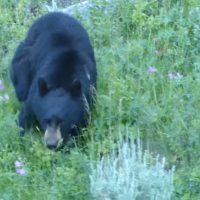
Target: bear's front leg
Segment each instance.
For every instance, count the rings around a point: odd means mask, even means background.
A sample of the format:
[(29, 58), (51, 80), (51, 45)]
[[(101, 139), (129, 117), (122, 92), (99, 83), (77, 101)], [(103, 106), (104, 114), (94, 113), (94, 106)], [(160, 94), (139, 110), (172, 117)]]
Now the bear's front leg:
[(23, 107), (21, 109), (18, 120), (19, 125), (20, 129), (20, 133), (19, 131), (20, 136), (24, 136), (26, 129), (29, 128), (28, 123), (28, 118), (29, 118), (27, 110), (26, 105), (23, 105)]

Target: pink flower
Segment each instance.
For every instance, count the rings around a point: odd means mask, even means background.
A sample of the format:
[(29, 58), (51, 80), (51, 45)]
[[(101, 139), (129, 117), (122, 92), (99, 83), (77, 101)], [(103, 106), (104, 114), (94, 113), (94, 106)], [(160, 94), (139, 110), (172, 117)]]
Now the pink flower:
[(3, 80), (0, 80), (0, 91), (4, 90), (4, 84)]
[(26, 174), (26, 172), (22, 167), (21, 169), (17, 168), (16, 171), (17, 174), (24, 175)]
[(23, 166), (22, 162), (21, 162), (17, 160), (15, 162), (15, 167), (17, 168), (21, 168)]
[(150, 74), (152, 74), (158, 71), (157, 70), (155, 67), (151, 66), (149, 66), (147, 70), (147, 72)]

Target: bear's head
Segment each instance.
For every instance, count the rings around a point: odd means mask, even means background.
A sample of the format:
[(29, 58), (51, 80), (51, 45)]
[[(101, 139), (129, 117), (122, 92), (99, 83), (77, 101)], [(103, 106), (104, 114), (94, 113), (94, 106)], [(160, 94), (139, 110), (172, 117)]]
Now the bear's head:
[(70, 86), (69, 90), (62, 88), (48, 88), (47, 84), (44, 79), (40, 78), (38, 81), (39, 103), (35, 109), (35, 114), (40, 125), (45, 134), (44, 135), (44, 142), (48, 148), (52, 149), (56, 149), (62, 144), (67, 142), (70, 137), (75, 135), (77, 131), (77, 127), (84, 123), (86, 119), (87, 111), (86, 107), (87, 101), (82, 92), (81, 82), (77, 79), (73, 80)]

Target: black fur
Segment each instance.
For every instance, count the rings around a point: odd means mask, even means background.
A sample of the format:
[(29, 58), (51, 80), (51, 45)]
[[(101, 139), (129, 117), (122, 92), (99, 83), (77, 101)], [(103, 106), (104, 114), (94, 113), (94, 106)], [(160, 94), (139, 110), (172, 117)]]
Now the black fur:
[(52, 119), (56, 119), (57, 124), (61, 127), (61, 131), (64, 139), (66, 140), (69, 136), (71, 127), (74, 125), (79, 126), (86, 121), (85, 97), (90, 106), (92, 100), (91, 87), (96, 88), (96, 66), (94, 54), (87, 32), (79, 22), (73, 18), (63, 13), (51, 13), (43, 16), (34, 22), (29, 30), (26, 38), (20, 44), (15, 53), (12, 63), (10, 73), (18, 100), (24, 103), (23, 107), (19, 116), (19, 126), (25, 129), (32, 125), (33, 118), (36, 118), (43, 131), (45, 131), (47, 125)]

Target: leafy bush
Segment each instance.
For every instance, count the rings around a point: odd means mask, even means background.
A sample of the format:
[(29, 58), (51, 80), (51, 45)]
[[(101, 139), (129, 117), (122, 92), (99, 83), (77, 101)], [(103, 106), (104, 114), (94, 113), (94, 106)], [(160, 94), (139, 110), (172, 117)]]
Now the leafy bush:
[(165, 158), (159, 159), (159, 156), (157, 156), (155, 163), (149, 163), (152, 159), (148, 151), (143, 152), (140, 143), (134, 144), (133, 141), (124, 142), (120, 141), (119, 143), (120, 147), (112, 151), (112, 153), (108, 155), (103, 156), (99, 162), (91, 164), (91, 175), (90, 173), (91, 188), (90, 189), (92, 194), (95, 199), (104, 200), (108, 199), (117, 200), (170, 200), (171, 198), (173, 187), (173, 169), (168, 171), (165, 170)]

